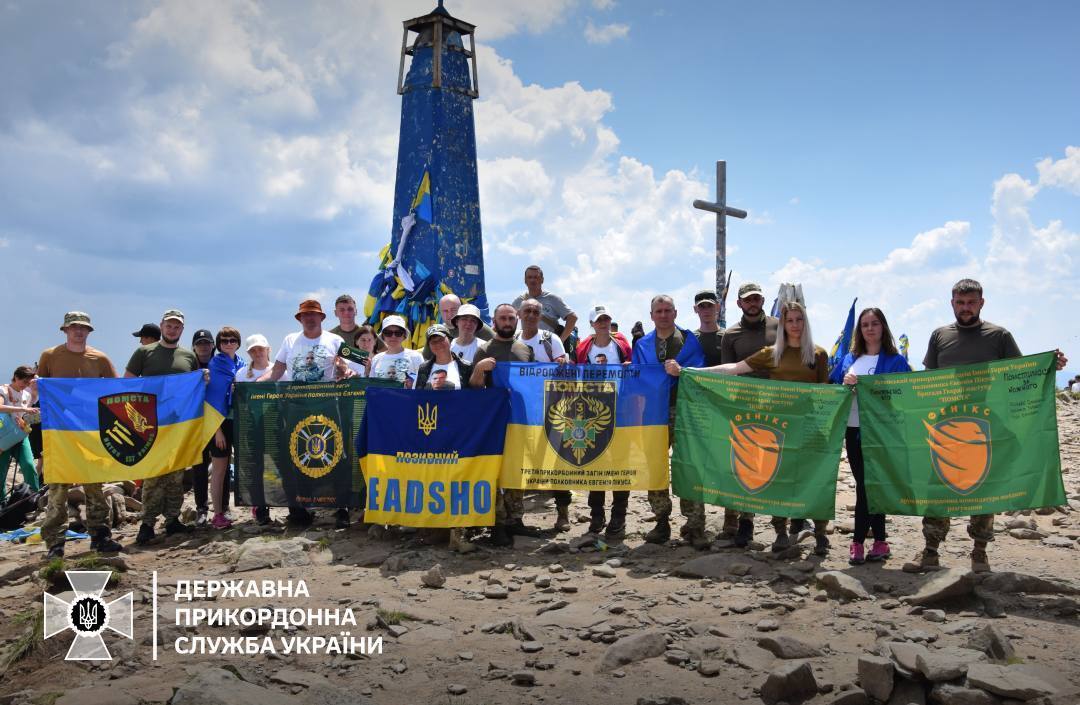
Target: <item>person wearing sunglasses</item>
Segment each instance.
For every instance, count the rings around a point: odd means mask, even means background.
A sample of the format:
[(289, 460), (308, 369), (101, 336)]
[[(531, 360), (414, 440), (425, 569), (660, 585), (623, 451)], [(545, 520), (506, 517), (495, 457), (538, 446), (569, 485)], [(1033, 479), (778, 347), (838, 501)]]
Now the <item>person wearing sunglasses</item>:
[(420, 366), (425, 361), (420, 351), (404, 348), (404, 342), (411, 336), (405, 321), (401, 316), (392, 315), (387, 317), (382, 321), (381, 338), (386, 347), (385, 351), (376, 354), (371, 364), (370, 376), (374, 378), (393, 379), (404, 383), (406, 388), (412, 388)]
[(210, 481), (211, 498), (213, 503), (214, 513), (211, 525), (216, 529), (227, 529), (233, 524), (225, 515), (226, 505), (224, 499), (227, 492), (227, 474), (232, 447), (233, 429), (233, 420), (231, 414), (232, 391), (237, 371), (244, 365), (237, 354), (240, 348), (241, 336), (237, 329), (226, 326), (220, 329), (215, 339), (216, 353), (209, 363), (210, 379), (207, 395), (224, 392), (225, 408), (229, 414), (222, 422), (209, 446), (212, 467)]

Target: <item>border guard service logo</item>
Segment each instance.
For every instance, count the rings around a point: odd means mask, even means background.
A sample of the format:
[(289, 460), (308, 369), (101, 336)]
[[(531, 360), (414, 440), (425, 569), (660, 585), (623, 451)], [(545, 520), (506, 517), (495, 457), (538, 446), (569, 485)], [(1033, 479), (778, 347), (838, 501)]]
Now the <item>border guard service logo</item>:
[(730, 461), (733, 475), (745, 491), (754, 494), (764, 490), (774, 479), (781, 464), (784, 441), (784, 432), (778, 428), (759, 423), (745, 423), (738, 425), (731, 421), (731, 431), (729, 440), (731, 449)]
[(606, 450), (614, 434), (614, 420), (617, 392), (616, 384), (609, 382), (590, 382), (547, 380), (545, 384), (545, 410), (544, 423), (546, 435), (551, 446), (561, 458), (574, 465), (581, 467), (594, 461)]
[(106, 630), (111, 630), (129, 639), (133, 639), (133, 593), (129, 592), (117, 599), (107, 603), (101, 598), (112, 572), (108, 571), (64, 571), (75, 594), (73, 602), (69, 603), (49, 593), (44, 593), (44, 638), (49, 638), (69, 629), (76, 634), (65, 660), (112, 660), (102, 636)]
[(931, 463), (937, 475), (952, 491), (963, 495), (971, 493), (985, 480), (991, 465), (991, 436), (989, 419), (962, 416), (943, 419), (932, 425), (923, 420), (928, 433), (927, 442), (930, 448)]
[(119, 462), (127, 466), (134, 466), (149, 452), (157, 436), (157, 402), (156, 395), (143, 393), (126, 393), (99, 397), (98, 402), (99, 436), (106, 451)]
[(331, 419), (323, 415), (311, 415), (298, 422), (291, 433), (289, 443), (290, 456), (295, 467), (309, 477), (317, 479), (329, 474), (337, 465), (344, 455), (343, 435), (338, 425)]

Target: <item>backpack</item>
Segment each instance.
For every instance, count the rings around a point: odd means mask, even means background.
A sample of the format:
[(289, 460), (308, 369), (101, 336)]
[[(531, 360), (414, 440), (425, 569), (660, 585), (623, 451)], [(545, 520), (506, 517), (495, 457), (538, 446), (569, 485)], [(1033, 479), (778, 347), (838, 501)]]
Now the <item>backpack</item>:
[(27, 515), (36, 510), (38, 499), (44, 494), (45, 490), (34, 492), (24, 483), (15, 484), (0, 511), (0, 530), (9, 531), (20, 528), (25, 524)]

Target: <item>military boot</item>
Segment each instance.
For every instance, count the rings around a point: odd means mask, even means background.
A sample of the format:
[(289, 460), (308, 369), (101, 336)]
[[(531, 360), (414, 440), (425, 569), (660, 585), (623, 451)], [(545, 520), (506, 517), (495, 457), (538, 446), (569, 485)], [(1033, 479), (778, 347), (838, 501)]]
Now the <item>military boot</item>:
[(613, 507), (611, 519), (605, 532), (605, 538), (610, 539), (621, 539), (625, 537), (625, 507)]
[(658, 515), (656, 521), (655, 527), (647, 533), (644, 539), (647, 543), (660, 544), (664, 544), (670, 540), (670, 526), (669, 517), (665, 515)]
[(940, 559), (938, 551), (939, 541), (927, 539), (925, 547), (915, 558), (914, 560), (906, 563), (902, 566), (902, 571), (910, 573), (918, 573), (940, 569)]
[(980, 573), (990, 572), (991, 568), (986, 551), (987, 542), (983, 541), (975, 541), (974, 547), (971, 556), (971, 569), (973, 572)]
[(556, 532), (565, 532), (570, 530), (571, 526), (568, 514), (568, 507), (562, 506), (564, 507), (557, 507), (557, 519), (556, 517), (554, 528)]
[(95, 530), (90, 543), (90, 550), (102, 553), (114, 553), (121, 552), (122, 548), (121, 544), (112, 539), (110, 529), (106, 527), (100, 527)]
[(588, 533), (598, 534), (606, 526), (606, 518), (604, 510), (602, 508), (596, 509), (594, 508), (591, 513), (591, 517), (588, 529)]

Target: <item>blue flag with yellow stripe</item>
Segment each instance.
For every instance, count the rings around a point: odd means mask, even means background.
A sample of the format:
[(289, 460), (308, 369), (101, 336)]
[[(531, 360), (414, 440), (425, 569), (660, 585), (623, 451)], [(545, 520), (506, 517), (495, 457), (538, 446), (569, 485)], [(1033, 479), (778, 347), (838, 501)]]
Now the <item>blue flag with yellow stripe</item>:
[(505, 389), (440, 391), (372, 388), (367, 391), (367, 407), (356, 442), (366, 489), (365, 521), (378, 524), (436, 528), (492, 526), (495, 519), (496, 488), (500, 470), (509, 408)]
[(220, 389), (208, 398), (203, 371), (189, 373), (141, 378), (102, 379), (44, 378), (38, 381), (40, 399), (45, 470), (50, 483), (76, 483), (142, 479), (158, 476), (198, 463), (205, 447), (226, 414), (224, 394)]
[(666, 374), (662, 366), (654, 364), (613, 365), (575, 365), (498, 363), (492, 374), (496, 385), (510, 389), (510, 414), (499, 486), (510, 488), (553, 490), (636, 490), (665, 489), (669, 486), (668, 467), (670, 392), (673, 378)]

